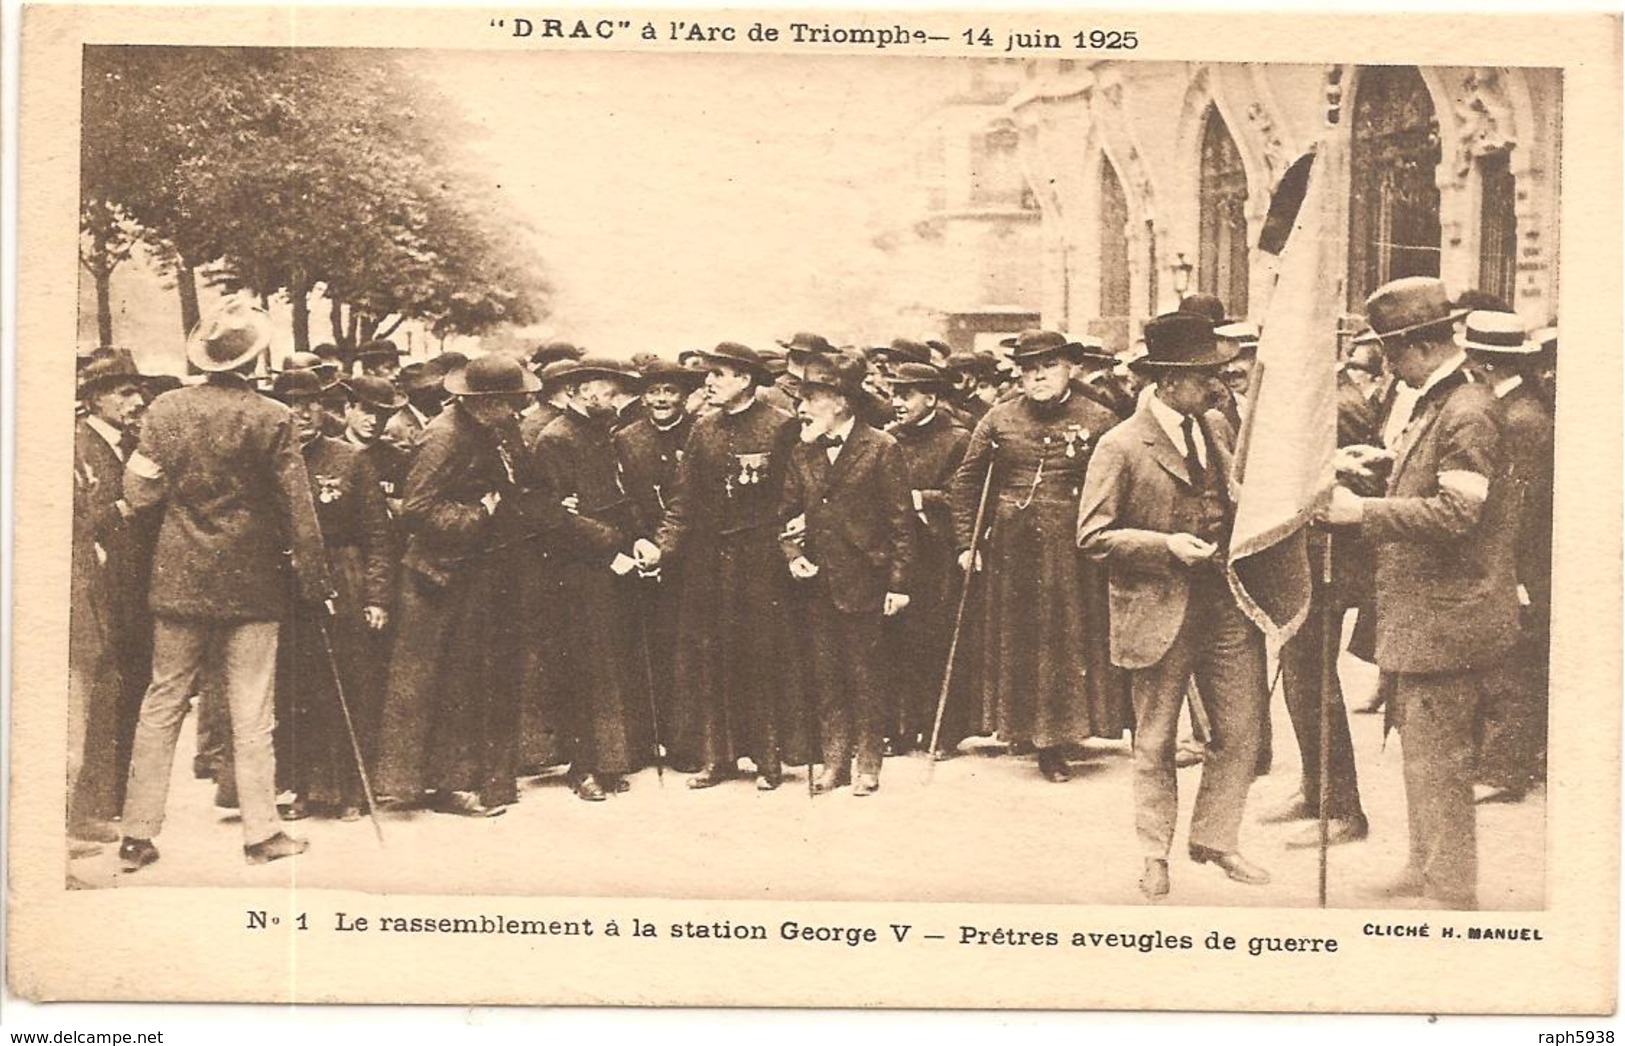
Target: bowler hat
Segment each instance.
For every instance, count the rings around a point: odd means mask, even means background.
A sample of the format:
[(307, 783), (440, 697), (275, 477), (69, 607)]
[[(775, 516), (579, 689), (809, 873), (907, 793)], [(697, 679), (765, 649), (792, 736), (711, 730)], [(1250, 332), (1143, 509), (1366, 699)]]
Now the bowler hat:
[(836, 349), (827, 339), (817, 334), (809, 332), (798, 332), (788, 341), (778, 341), (779, 345), (787, 350), (791, 360), (814, 355), (826, 355), (836, 353)]
[(1464, 332), (1455, 339), (1461, 347), (1475, 353), (1490, 356), (1523, 357), (1533, 356), (1541, 351), (1540, 342), (1526, 339), (1523, 323), (1515, 313), (1503, 311), (1476, 310), (1467, 314)]
[(645, 388), (658, 384), (671, 384), (690, 391), (702, 384), (705, 377), (704, 372), (693, 368), (685, 367), (675, 362), (661, 358), (655, 357), (642, 368), (641, 372)]
[(1013, 338), (1003, 339), (1000, 344), (1011, 349), (1009, 357), (1012, 362), (1019, 365), (1058, 355), (1072, 362), (1081, 362), (1084, 354), (1083, 346), (1068, 339), (1066, 335), (1054, 331), (1028, 330)]
[(88, 357), (78, 373), (78, 397), (84, 400), (109, 386), (122, 383), (140, 386), (144, 380), (129, 353), (123, 350), (100, 349)]
[(885, 356), (893, 361), (922, 364), (930, 364), (932, 357), (930, 348), (926, 344), (902, 338), (893, 339), (884, 352)]
[(709, 351), (700, 351), (699, 355), (708, 365), (723, 364), (744, 370), (752, 374), (760, 380), (766, 380), (770, 377), (764, 358), (755, 350), (742, 344), (730, 342), (722, 342)]
[(1221, 346), (1215, 337), (1212, 326), (1204, 317), (1191, 313), (1175, 312), (1159, 316), (1147, 322), (1144, 328), (1146, 354), (1128, 363), (1131, 368), (1142, 371), (1191, 370), (1214, 368), (1234, 358), (1236, 354), (1234, 345), (1230, 343)]
[(514, 358), (503, 354), (493, 353), (470, 361), (443, 379), (446, 393), (457, 396), (516, 395), (536, 392), (540, 387), (540, 381)]
[(1183, 298), (1179, 304), (1177, 311), (1182, 314), (1193, 315), (1206, 319), (1213, 326), (1224, 325), (1227, 311), (1222, 301), (1215, 295), (1207, 293), (1196, 293)]
[(923, 391), (946, 395), (951, 386), (951, 378), (933, 364), (909, 362), (899, 365), (890, 378), (890, 383), (893, 389), (908, 388), (917, 388)]
[(1382, 285), (1366, 299), (1365, 306), (1368, 322), (1379, 340), (1386, 342), (1402, 342), (1410, 336), (1453, 323), (1470, 310), (1452, 308), (1443, 282), (1435, 277), (1416, 276), (1397, 279)]
[(951, 353), (944, 363), (944, 369), (950, 373), (959, 373), (991, 379), (996, 378), (998, 374), (997, 362), (993, 356), (987, 353), (970, 351)]
[(788, 359), (786, 353), (778, 350), (764, 350), (760, 353), (765, 368), (768, 375), (775, 378), (788, 372)]
[(407, 354), (392, 341), (387, 339), (376, 339), (365, 343), (356, 352), (355, 359), (362, 360), (373, 358), (389, 358), (396, 359)]
[(270, 391), (272, 396), (285, 402), (321, 397), (330, 387), (324, 385), (316, 371), (308, 368), (285, 369), (277, 375)]
[(187, 339), (186, 354), (189, 362), (199, 370), (208, 373), (234, 371), (252, 361), (268, 348), (272, 334), (271, 319), (265, 311), (239, 300), (232, 300), (224, 303), (194, 327)]
[(427, 363), (412, 363), (402, 368), (396, 379), (401, 389), (408, 392), (427, 392), (442, 388), (443, 375), (431, 371)]
[(338, 367), (312, 352), (296, 352), (291, 354), (284, 360), (283, 371), (298, 370), (308, 370), (314, 372), (322, 382), (324, 388), (330, 388), (339, 383)]
[(355, 402), (374, 411), (397, 411), (407, 403), (406, 397), (387, 379), (373, 376), (359, 376), (348, 379), (346, 384)]
[(810, 360), (800, 384), (803, 394), (814, 388), (827, 388), (851, 399), (855, 399), (864, 394), (863, 381), (868, 373), (868, 363), (857, 351), (842, 349), (828, 355), (822, 355)]

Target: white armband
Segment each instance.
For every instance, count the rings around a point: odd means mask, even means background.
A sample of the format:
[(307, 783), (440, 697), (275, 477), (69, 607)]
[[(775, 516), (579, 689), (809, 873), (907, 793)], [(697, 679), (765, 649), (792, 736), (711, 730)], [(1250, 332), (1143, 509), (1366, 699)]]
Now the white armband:
[(1486, 477), (1478, 473), (1466, 470), (1450, 470), (1439, 473), (1437, 478), (1440, 488), (1465, 499), (1481, 504), (1487, 499), (1490, 484)]

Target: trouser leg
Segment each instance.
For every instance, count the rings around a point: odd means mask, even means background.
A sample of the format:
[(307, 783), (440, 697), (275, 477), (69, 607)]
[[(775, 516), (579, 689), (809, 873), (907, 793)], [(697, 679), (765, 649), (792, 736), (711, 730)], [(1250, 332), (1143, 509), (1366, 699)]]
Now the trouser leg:
[(220, 627), (225, 695), (231, 721), (235, 773), (245, 844), (252, 845), (274, 836), (281, 830), (276, 804), (276, 759), (272, 738), (275, 726), (274, 701), (276, 659), (279, 627), (276, 622), (253, 622)]
[(1131, 690), (1135, 721), (1133, 740), (1133, 791), (1136, 832), (1141, 850), (1146, 857), (1167, 858), (1177, 818), (1177, 785), (1174, 759), (1178, 725), (1191, 666), (1189, 638), (1183, 629), (1157, 664), (1132, 671)]
[(210, 625), (160, 618), (155, 620), (153, 640), (153, 679), (144, 697), (132, 745), (132, 758), (122, 818), (125, 837), (151, 839), (162, 830), (175, 749), (187, 709), (187, 702), (200, 669), (211, 632)]
[(1476, 818), (1472, 793), (1473, 728), (1479, 706), (1481, 679), (1478, 673), (1445, 673), (1428, 675), (1398, 674), (1396, 696), (1403, 708), (1402, 743), (1407, 802), (1413, 834), (1413, 862), (1422, 875), (1425, 896), (1455, 908), (1476, 908)]
[(856, 773), (878, 775), (882, 764), (884, 734), (888, 707), (881, 674), (883, 670), (878, 658), (880, 616), (863, 613), (840, 613), (845, 644), (849, 653), (849, 700), (856, 760)]
[[(1320, 790), (1320, 723), (1322, 692), (1321, 626), (1318, 608), (1312, 607), (1307, 622), (1281, 649), (1282, 684), (1286, 706), (1300, 752), (1302, 767), (1300, 790), (1311, 809), (1318, 809)], [(1363, 816), (1348, 720), (1337, 675), (1334, 669), (1328, 708), (1330, 730), (1326, 764), (1328, 816), (1334, 818)]]
[(845, 637), (840, 614), (826, 592), (816, 592), (808, 600), (814, 663), (814, 681), (823, 761), (825, 766), (839, 771), (849, 769), (853, 751), (853, 723), (847, 691), (850, 681), (848, 666), (849, 652), (842, 648)]
[(1265, 649), (1262, 635), (1237, 608), (1227, 588), (1220, 583), (1193, 584), (1187, 618), (1188, 627), (1195, 611), (1201, 634), (1193, 638), (1196, 649), (1194, 668), (1199, 688), (1208, 701), (1212, 730), (1192, 818), (1190, 844), (1224, 852), (1235, 852), (1248, 791), (1254, 779), (1268, 699)]

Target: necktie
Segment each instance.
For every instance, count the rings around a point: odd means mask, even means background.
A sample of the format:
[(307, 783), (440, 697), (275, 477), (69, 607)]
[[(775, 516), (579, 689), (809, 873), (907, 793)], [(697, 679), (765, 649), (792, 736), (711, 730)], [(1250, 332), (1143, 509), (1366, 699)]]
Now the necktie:
[(127, 463), (138, 447), (138, 437), (132, 432), (126, 429), (120, 434), (118, 449), (121, 460)]
[(1200, 491), (1205, 485), (1205, 470), (1197, 453), (1195, 438), (1195, 422), (1193, 416), (1187, 415), (1182, 420), (1182, 434), (1184, 438), (1186, 465), (1192, 488)]
[(844, 437), (827, 433), (818, 437), (818, 442), (825, 448), (837, 449), (844, 445)]

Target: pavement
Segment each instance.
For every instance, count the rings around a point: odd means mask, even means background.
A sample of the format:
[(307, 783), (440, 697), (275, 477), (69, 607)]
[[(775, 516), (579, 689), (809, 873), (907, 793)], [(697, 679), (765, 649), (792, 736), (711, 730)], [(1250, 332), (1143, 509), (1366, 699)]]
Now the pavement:
[[(831, 900), (1120, 905), (1146, 903), (1136, 889), (1142, 862), (1135, 843), (1127, 742), (1092, 741), (1068, 784), (1045, 783), (1031, 757), (964, 755), (934, 765), (918, 754), (887, 759), (878, 795), (857, 798), (847, 789), (810, 799), (804, 773), (793, 770), (779, 791), (760, 794), (748, 777), (705, 791), (689, 791), (681, 774), (646, 770), (631, 777), (631, 791), (598, 804), (578, 801), (557, 774), (522, 781), (520, 802), (499, 817), (479, 821), (423, 811), (382, 814), (383, 845), (369, 823), (308, 819), (288, 827), (312, 843), (301, 857), (252, 868), (244, 863), (236, 815), (212, 807), (213, 785), (191, 777), (192, 724), (189, 719), (179, 746), (159, 862), (135, 874), (119, 874), (114, 844), (98, 855), (71, 862), (71, 872), (91, 888), (283, 886), (356, 890), (374, 893), (557, 896), (645, 896), (679, 899)], [(1172, 893), (1163, 906), (1315, 907), (1319, 861), (1316, 850), (1288, 850), (1284, 841), (1310, 823), (1262, 826), (1254, 818), (1297, 790), (1299, 755), (1278, 693), (1272, 699), (1274, 766), (1252, 789), (1241, 850), (1273, 875), (1267, 886), (1245, 886), (1185, 859), (1185, 834), (1200, 768), (1179, 771), (1181, 817), (1171, 863)], [(1350, 717), (1363, 802), (1372, 826), (1368, 840), (1330, 850), (1328, 905), (1339, 908), (1407, 907), (1407, 902), (1377, 900), (1371, 892), (1404, 866), (1407, 842), (1400, 736), (1383, 739), (1381, 715)], [(1479, 806), (1480, 906), (1492, 910), (1541, 909), (1545, 890), (1545, 797), (1538, 789), (1518, 803)], [(1375, 687), (1375, 670), (1345, 654), (1340, 668), (1350, 702), (1363, 700)]]

